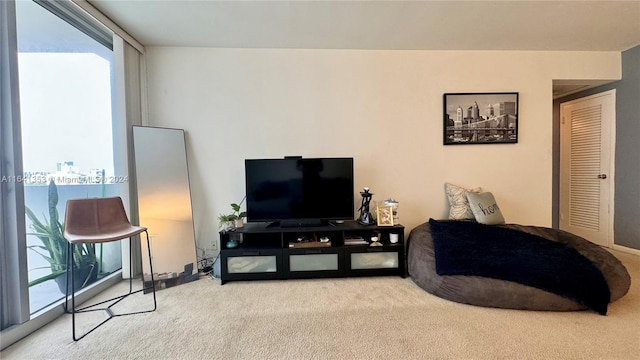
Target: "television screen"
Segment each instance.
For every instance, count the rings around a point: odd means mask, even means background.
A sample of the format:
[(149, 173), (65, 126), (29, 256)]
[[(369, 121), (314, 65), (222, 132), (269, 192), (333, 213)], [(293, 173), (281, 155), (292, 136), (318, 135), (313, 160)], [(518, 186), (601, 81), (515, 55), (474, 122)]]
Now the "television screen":
[(287, 223), (302, 225), (307, 220), (352, 220), (354, 216), (354, 199), (353, 158), (286, 158), (282, 159), (249, 159), (245, 160), (247, 222), (281, 222), (282, 227)]

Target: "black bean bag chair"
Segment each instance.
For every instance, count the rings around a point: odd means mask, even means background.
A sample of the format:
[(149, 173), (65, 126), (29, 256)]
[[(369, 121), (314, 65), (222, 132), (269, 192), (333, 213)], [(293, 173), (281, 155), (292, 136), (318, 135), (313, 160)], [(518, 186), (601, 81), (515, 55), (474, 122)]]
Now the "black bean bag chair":
[[(458, 275), (437, 275), (436, 270), (436, 260), (430, 224), (428, 222), (418, 226), (411, 231), (407, 241), (407, 256), (408, 272), (411, 278), (416, 284), (427, 292), (442, 298), (461, 303), (487, 307), (531, 310), (564, 311), (586, 310), (587, 306), (569, 298), (538, 288), (510, 281), (480, 276)], [(508, 224), (495, 226), (517, 230), (542, 237), (549, 240), (563, 243), (572, 248), (591, 261), (601, 272), (609, 288), (611, 303), (617, 300), (628, 292), (631, 280), (628, 272), (622, 263), (608, 251), (580, 237), (564, 231), (542, 227)]]

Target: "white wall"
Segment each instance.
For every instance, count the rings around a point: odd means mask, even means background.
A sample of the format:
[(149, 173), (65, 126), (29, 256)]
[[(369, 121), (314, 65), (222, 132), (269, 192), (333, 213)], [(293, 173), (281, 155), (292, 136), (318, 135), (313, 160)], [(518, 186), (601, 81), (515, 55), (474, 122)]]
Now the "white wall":
[[(229, 212), (231, 202), (239, 202), (244, 196), (244, 159), (279, 157), (287, 155), (318, 156), (352, 156), (355, 160), (355, 185), (357, 190), (368, 185), (375, 194), (374, 201), (392, 197), (400, 201), (399, 218), (408, 231), (430, 217), (445, 218), (448, 208), (444, 191), (445, 181), (471, 187), (480, 186), (494, 193), (508, 222), (550, 226), (552, 221), (552, 79), (619, 79), (621, 75), (621, 55), (615, 52), (501, 52), (317, 50), (233, 49), (151, 47), (146, 49), (150, 125), (185, 129), (198, 247), (211, 249), (218, 242), (216, 215)], [(442, 146), (443, 107), (442, 94), (448, 92), (495, 92), (516, 90), (520, 95), (518, 144)], [(360, 196), (356, 193), (355, 203), (359, 206)]]

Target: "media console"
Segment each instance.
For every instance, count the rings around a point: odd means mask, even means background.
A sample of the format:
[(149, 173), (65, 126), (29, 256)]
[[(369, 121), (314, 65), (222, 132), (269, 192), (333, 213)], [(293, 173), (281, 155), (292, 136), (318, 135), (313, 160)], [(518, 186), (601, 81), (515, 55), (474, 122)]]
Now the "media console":
[[(267, 223), (248, 223), (242, 228), (227, 232), (220, 232), (220, 243), (221, 285), (229, 281), (331, 277), (393, 275), (406, 277), (404, 230), (403, 225), (387, 226), (363, 226), (354, 221), (346, 221), (329, 226), (307, 227), (269, 227)], [(378, 237), (379, 246), (370, 246), (372, 237)], [(235, 241), (238, 245), (233, 248), (226, 247), (229, 241)], [(397, 243), (391, 243), (390, 238), (397, 236)]]

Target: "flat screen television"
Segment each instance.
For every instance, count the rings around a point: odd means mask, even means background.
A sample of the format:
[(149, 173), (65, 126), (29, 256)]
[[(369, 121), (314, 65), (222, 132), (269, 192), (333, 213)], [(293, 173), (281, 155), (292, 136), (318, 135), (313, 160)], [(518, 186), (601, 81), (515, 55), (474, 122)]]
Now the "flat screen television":
[(354, 193), (353, 158), (314, 158), (287, 157), (279, 159), (245, 159), (246, 195), (247, 222), (269, 222), (283, 227), (304, 226), (318, 226), (326, 224), (333, 220), (354, 220)]

